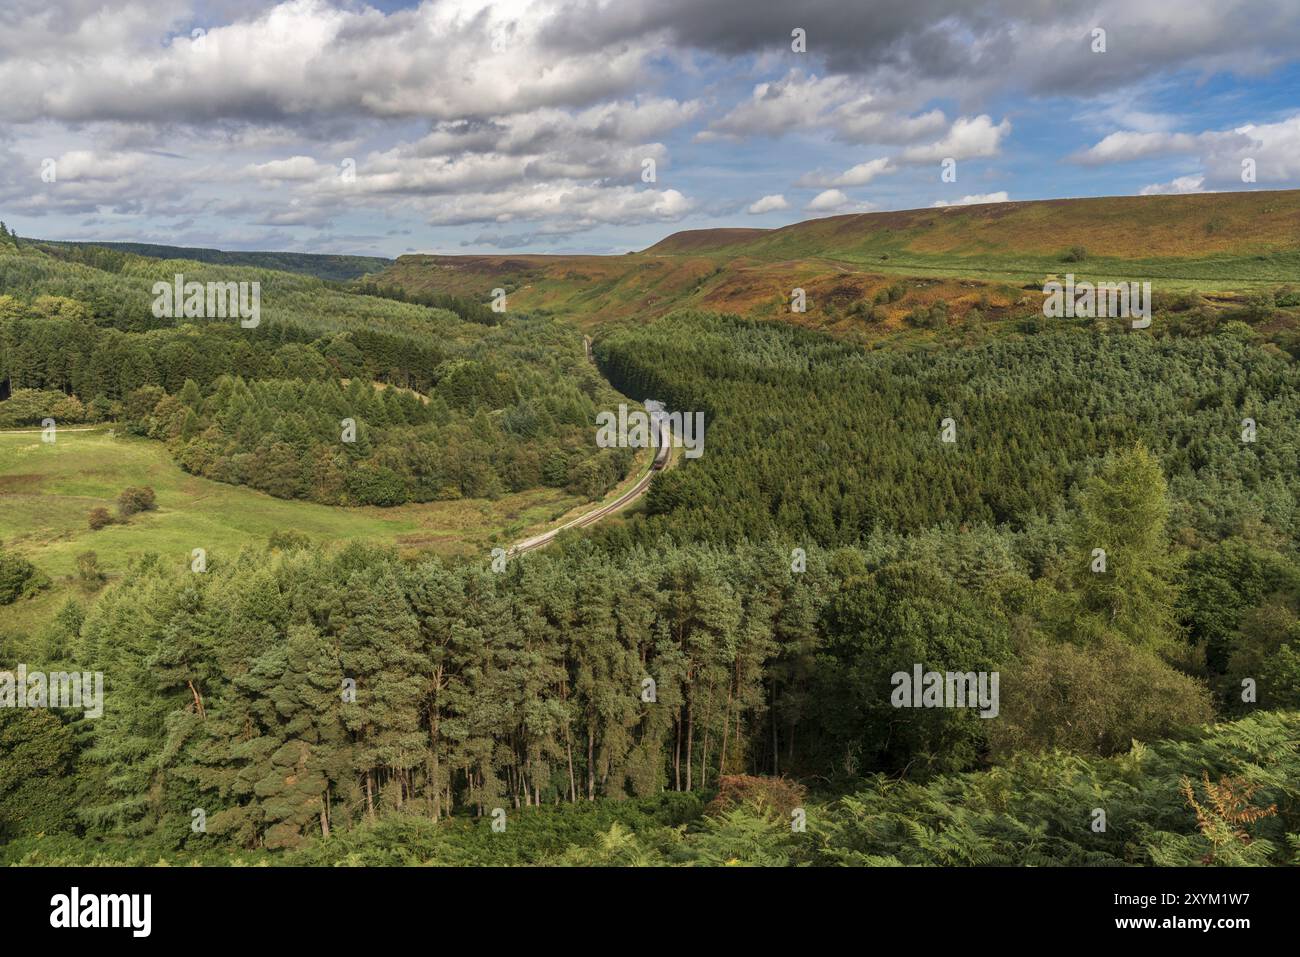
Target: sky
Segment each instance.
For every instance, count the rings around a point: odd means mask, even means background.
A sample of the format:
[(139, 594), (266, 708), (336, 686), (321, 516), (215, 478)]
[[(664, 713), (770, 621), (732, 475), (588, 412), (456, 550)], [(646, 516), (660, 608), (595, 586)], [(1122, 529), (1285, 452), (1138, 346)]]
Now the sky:
[(1295, 0), (889, 0), (589, 0), (376, 2), (212, 0), (2, 0), (0, 14), (0, 219), (28, 237), (392, 256), (408, 253), (620, 253), (645, 247), (678, 230), (725, 226), (772, 228), (820, 216), (960, 203), (1300, 186), (1300, 11)]

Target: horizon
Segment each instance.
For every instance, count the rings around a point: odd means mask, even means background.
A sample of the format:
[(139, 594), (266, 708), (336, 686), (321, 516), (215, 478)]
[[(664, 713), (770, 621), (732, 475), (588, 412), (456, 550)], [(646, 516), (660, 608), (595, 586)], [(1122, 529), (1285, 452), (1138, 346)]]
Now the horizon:
[(844, 219), (894, 213), (917, 213), (940, 209), (955, 211), (967, 209), (971, 206), (1013, 206), (1039, 203), (1093, 201), (1222, 195), (1226, 192), (1275, 193), (1298, 192), (1300, 187), (1271, 189), (1267, 188), (1235, 191), (1206, 191), (1188, 194), (1157, 194), (1051, 197), (938, 207), (916, 207), (893, 210), (877, 210), (836, 214), (799, 220), (778, 226), (699, 226), (667, 232), (644, 247), (619, 253), (565, 253), (552, 250), (497, 250), (472, 253), (463, 251), (416, 250), (391, 256), (343, 251), (333, 252), (315, 252), (271, 248), (243, 249), (161, 243), (130, 238), (92, 239), (41, 236), (19, 237), (35, 241), (75, 245), (138, 246), (214, 251), (227, 253), (274, 254), (288, 253), (324, 256), (368, 256), (395, 261), (405, 256), (450, 257), (504, 257), (515, 256), (569, 258), (581, 256), (612, 257), (643, 253), (680, 235), (695, 233), (733, 232), (771, 233), (821, 220)]

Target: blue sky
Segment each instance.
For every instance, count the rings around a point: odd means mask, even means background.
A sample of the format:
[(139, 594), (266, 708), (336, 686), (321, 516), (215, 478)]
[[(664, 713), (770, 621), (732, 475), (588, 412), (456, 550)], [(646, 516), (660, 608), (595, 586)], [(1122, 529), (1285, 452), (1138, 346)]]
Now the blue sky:
[[(108, 10), (92, 0), (11, 0), (0, 18), (0, 217), (27, 236), (386, 255), (408, 252), (618, 252), (645, 247), (676, 230), (717, 226), (774, 227), (820, 215), (970, 202), (1300, 186), (1300, 21), (1288, 0), (1075, 2), (915, 0), (908, 4), (821, 0), (795, 4), (766, 0), (541, 0), (501, 3), (455, 0), (408, 4), (296, 0), (286, 3), (126, 0)], [(1255, 164), (1255, 182), (1242, 181), (1243, 161)], [(942, 179), (945, 159), (956, 181)]]

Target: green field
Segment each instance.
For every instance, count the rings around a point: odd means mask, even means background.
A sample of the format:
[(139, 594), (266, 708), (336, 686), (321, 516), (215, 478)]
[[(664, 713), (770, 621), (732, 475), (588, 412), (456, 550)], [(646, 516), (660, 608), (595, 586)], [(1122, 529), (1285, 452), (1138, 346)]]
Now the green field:
[[(321, 542), (383, 541), (407, 550), (468, 553), (510, 543), (555, 522), (584, 504), (575, 496), (550, 488), (507, 495), (495, 501), (472, 499), (397, 506), (344, 508), (276, 498), (247, 488), (215, 482), (186, 473), (172, 461), (163, 443), (120, 434), (107, 427), (84, 430), (60, 430), (56, 443), (41, 443), (39, 433), (0, 433), (0, 540), (5, 548), (28, 559), (54, 580), (52, 588), (0, 610), (0, 629), (30, 630), (45, 622), (70, 594), (80, 591), (75, 579), (77, 555), (92, 550), (111, 581), (132, 559), (151, 552), (184, 568), (194, 548), (205, 548), (210, 563), (235, 554), (242, 546), (266, 541), (274, 532), (294, 531)], [(134, 515), (129, 522), (91, 531), (86, 514), (97, 505), (113, 510), (121, 489), (135, 485), (155, 488), (158, 510)], [(643, 473), (642, 463), (609, 496), (614, 497)]]

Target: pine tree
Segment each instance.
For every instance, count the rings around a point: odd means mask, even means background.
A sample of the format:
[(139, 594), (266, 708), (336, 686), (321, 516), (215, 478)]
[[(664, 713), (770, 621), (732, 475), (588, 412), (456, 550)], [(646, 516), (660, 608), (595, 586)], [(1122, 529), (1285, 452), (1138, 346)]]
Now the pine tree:
[[(1073, 582), (1077, 609), (1069, 615), (1075, 635), (1089, 639), (1108, 631), (1116, 632), (1135, 645), (1156, 649), (1172, 648), (1180, 632), (1175, 609), (1178, 593), (1174, 584), (1176, 566), (1170, 555), (1166, 526), (1169, 507), (1165, 480), (1158, 463), (1144, 448), (1137, 448), (1110, 456), (1096, 475), (1088, 480), (1079, 496), (1079, 508), (1073, 530), (1074, 553)], [(1095, 550), (1104, 550), (1104, 571), (1100, 570), (1102, 557)]]

